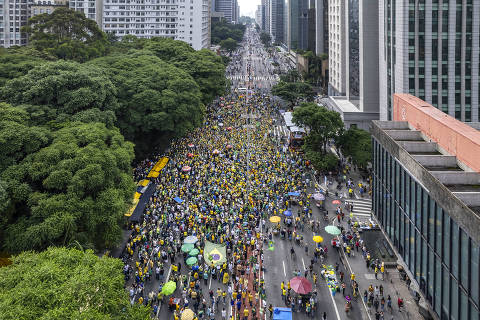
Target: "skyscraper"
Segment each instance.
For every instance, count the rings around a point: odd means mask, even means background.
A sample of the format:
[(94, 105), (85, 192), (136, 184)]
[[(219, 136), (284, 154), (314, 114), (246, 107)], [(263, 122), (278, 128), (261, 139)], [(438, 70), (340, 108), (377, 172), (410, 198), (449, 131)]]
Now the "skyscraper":
[(286, 5), (287, 13), (287, 45), (289, 49), (300, 49), (307, 50), (308, 44), (308, 14), (309, 0), (288, 0)]
[(0, 0), (0, 47), (8, 47), (18, 45), (27, 45), (27, 35), (21, 32), (20, 30), (22, 26), (26, 25), (28, 19), (31, 15), (31, 5), (33, 4), (33, 0)]
[(238, 23), (238, 19), (239, 15), (238, 10), (238, 5), (237, 0), (215, 0), (215, 11), (218, 12), (222, 12), (226, 21), (232, 23), (232, 22), (237, 23)]
[(183, 41), (191, 45), (196, 50), (209, 47), (209, 35), (210, 31), (209, 24), (211, 10), (209, 0), (193, 1), (191, 3), (181, 2), (173, 2), (161, 0), (162, 5), (158, 5), (158, 0), (134, 0), (129, 3), (118, 3), (118, 0), (105, 0), (103, 14), (103, 30), (106, 32), (111, 32), (120, 38), (128, 34), (134, 35), (141, 38), (162, 37), (166, 37)]
[(328, 53), (328, 0), (316, 0), (315, 7), (315, 38), (316, 36), (315, 45), (316, 45), (315, 52), (317, 56), (323, 53)]
[[(76, 11), (83, 12), (87, 18), (96, 21), (99, 27), (102, 28), (102, 21), (104, 5), (104, 0), (69, 0), (69, 7)], [(121, 4), (125, 7), (130, 7), (130, 3), (118, 3), (118, 0), (116, 3), (120, 6)], [(109, 1), (105, 0), (106, 4)], [(110, 3), (114, 3), (111, 0)], [(104, 7), (109, 7), (108, 5)], [(137, 2), (131, 3), (133, 4)]]
[(479, 122), (479, 57), (480, 1), (474, 0), (380, 0), (379, 50), (380, 66), (380, 89), (381, 119), (392, 119), (392, 93), (410, 93), (431, 104), (448, 114), (462, 121), (469, 122)]
[(272, 38), (275, 42), (284, 42), (284, 20), (285, 0), (267, 0), (270, 13), (269, 18), (270, 33)]

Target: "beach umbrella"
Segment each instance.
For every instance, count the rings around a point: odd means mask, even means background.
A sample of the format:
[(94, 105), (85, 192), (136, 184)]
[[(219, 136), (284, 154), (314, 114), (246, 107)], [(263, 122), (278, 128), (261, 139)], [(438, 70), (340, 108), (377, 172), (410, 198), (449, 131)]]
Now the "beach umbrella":
[(295, 197), (300, 195), (300, 192), (294, 191), (296, 192), (290, 192), (289, 191), (288, 196), (295, 196)]
[(214, 151), (213, 149), (213, 154), (216, 155), (217, 155), (221, 152), (217, 149), (215, 149)]
[(318, 236), (314, 236), (313, 239), (314, 242), (319, 243), (323, 242), (323, 237), (316, 235)]
[(180, 204), (181, 203), (184, 201), (180, 198), (179, 197), (175, 197), (174, 200), (175, 201)]
[(183, 311), (181, 316), (181, 320), (193, 320), (195, 316), (194, 312), (190, 309), (189, 310), (188, 308)]
[(190, 257), (186, 260), (186, 264), (190, 266), (192, 266), (196, 264), (197, 262), (197, 258), (195, 257)]
[(188, 153), (187, 156), (188, 158), (192, 158), (193, 157), (193, 153)]
[(183, 172), (189, 172), (191, 169), (191, 167), (189, 166), (183, 166), (182, 169)]
[(188, 253), (189, 252), (192, 250), (193, 250), (194, 246), (192, 243), (187, 243), (183, 244), (181, 248), (182, 252)]
[(189, 252), (190, 257), (191, 256), (197, 256), (199, 254), (199, 250), (195, 248), (193, 249)]
[(290, 284), (293, 291), (297, 293), (302, 295), (310, 293), (312, 290), (312, 285), (306, 278), (297, 276), (298, 277), (295, 277), (290, 280)]
[(173, 293), (176, 289), (176, 282), (172, 281), (168, 281), (162, 288), (162, 289), (161, 293), (166, 296), (173, 294)]
[(292, 216), (292, 214), (291, 210), (287, 210), (282, 213), (286, 216)]
[(334, 200), (333, 199), (332, 204), (341, 204), (341, 201), (339, 200)]
[(325, 195), (321, 193), (315, 193), (313, 196), (314, 200), (318, 201), (322, 201), (325, 200)]
[(194, 148), (195, 146), (195, 145), (191, 143), (189, 144), (188, 145), (189, 148)]
[(226, 128), (227, 131), (231, 131), (233, 128), (230, 126)]
[(331, 225), (325, 227), (325, 230), (328, 234), (335, 235), (335, 236), (341, 234), (341, 232), (339, 228), (335, 226)]
[(231, 149), (234, 147), (232, 145), (228, 144), (226, 147), (226, 149)]
[(184, 239), (184, 243), (187, 244), (193, 244), (197, 242), (198, 240), (199, 239), (195, 236), (191, 235), (192, 236), (189, 236)]
[(273, 216), (269, 218), (270, 222), (275, 223), (279, 223), (281, 221), (281, 217), (277, 216)]
[(218, 125), (219, 127), (223, 127), (225, 125), (223, 123), (219, 123)]

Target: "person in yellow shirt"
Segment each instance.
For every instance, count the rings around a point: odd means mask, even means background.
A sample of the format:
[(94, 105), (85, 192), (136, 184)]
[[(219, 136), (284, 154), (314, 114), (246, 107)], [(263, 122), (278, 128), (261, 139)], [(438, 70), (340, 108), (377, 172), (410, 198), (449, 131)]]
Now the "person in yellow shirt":
[(244, 316), (244, 320), (247, 320), (249, 315), (249, 311), (248, 308), (244, 308), (244, 313), (243, 311)]

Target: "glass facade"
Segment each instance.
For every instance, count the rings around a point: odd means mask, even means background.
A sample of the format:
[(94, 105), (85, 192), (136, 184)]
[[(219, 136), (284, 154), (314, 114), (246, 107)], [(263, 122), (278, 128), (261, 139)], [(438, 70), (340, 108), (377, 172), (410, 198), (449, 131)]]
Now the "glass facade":
[(375, 215), (413, 275), (426, 299), (440, 319), (471, 319), (478, 320), (480, 312), (479, 289), (480, 285), (479, 272), (479, 266), (480, 260), (479, 247), (468, 235), (430, 195), (426, 189), (373, 137), (374, 154), (373, 159), (373, 205)]

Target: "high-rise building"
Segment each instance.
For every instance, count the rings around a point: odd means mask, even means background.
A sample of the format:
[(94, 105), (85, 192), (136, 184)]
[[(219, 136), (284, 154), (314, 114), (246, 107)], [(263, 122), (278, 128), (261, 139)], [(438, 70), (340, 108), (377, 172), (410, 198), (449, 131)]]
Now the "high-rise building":
[(33, 4), (33, 0), (0, 0), (0, 47), (7, 47), (22, 45), (27, 45), (27, 35), (21, 32), (21, 27), (26, 25), (28, 19), (31, 15), (31, 5)]
[(300, 49), (307, 50), (308, 44), (308, 16), (309, 0), (288, 0), (286, 5), (287, 13), (287, 45), (289, 49)]
[(111, 32), (120, 38), (128, 34), (134, 35), (140, 38), (165, 37), (183, 41), (189, 44), (196, 50), (209, 47), (210, 30), (209, 26), (210, 14), (211, 10), (209, 0), (194, 1), (190, 2), (183, 0), (177, 2), (166, 0), (160, 0), (160, 5), (158, 5), (158, 0), (134, 0), (129, 3), (118, 3), (118, 0), (104, 0), (103, 21), (103, 30), (106, 32)]
[[(76, 11), (83, 12), (87, 18), (96, 21), (99, 27), (102, 28), (102, 21), (104, 5), (104, 0), (69, 0), (69, 7)], [(123, 7), (130, 7), (131, 3), (122, 3)], [(117, 1), (116, 6), (121, 7)], [(107, 1), (113, 4), (113, 0)], [(126, 18), (124, 15), (123, 19), (124, 23)], [(107, 8), (110, 5), (106, 5)], [(106, 4), (108, 2), (105, 0)]]
[(280, 43), (284, 42), (284, 18), (285, 4), (285, 0), (267, 0), (268, 4), (269, 16), (269, 27), (270, 33), (274, 42), (278, 42)]
[(315, 7), (315, 51), (316, 55), (320, 55), (320, 54), (324, 53), (328, 54), (328, 38), (329, 40), (328, 33), (328, 0), (316, 0)]
[(256, 24), (260, 27), (262, 26), (262, 5), (258, 5), (255, 14), (255, 20)]
[(40, 15), (38, 14), (48, 13), (48, 14), (52, 13), (55, 9), (63, 7), (68, 7), (68, 0), (34, 0), (33, 4), (31, 6), (31, 16)]
[(329, 78), (328, 93), (330, 98), (324, 101), (332, 109), (339, 112), (347, 128), (353, 126), (368, 130), (371, 120), (379, 119), (378, 46), (378, 4), (374, 1), (344, 0), (332, 0), (328, 2), (329, 54)]
[(393, 102), (391, 97), (393, 93), (409, 93), (422, 99), (457, 119), (467, 122), (479, 122), (479, 63), (480, 53), (479, 49), (480, 11), (480, 0), (379, 0), (380, 24), (379, 28), (380, 88), (381, 119), (392, 119), (393, 111)]
[(234, 23), (238, 23), (239, 14), (238, 9), (238, 4), (237, 0), (215, 0), (215, 11), (223, 13), (225, 18), (227, 22)]
[(449, 116), (419, 98), (406, 94), (393, 96), (393, 121), (373, 121), (371, 133), (373, 137), (373, 211), (396, 254), (403, 260), (404, 268), (412, 282), (410, 289), (421, 293), (419, 304), (429, 308), (435, 319), (479, 319), (480, 311), (480, 191), (480, 132)]

